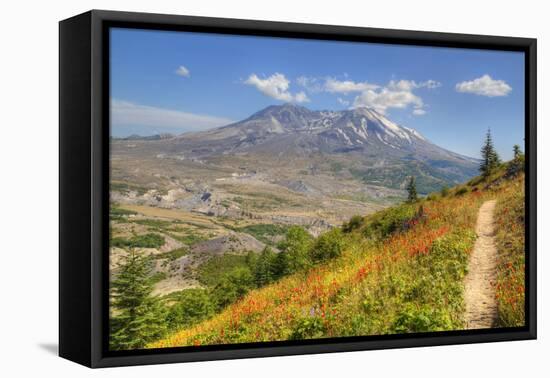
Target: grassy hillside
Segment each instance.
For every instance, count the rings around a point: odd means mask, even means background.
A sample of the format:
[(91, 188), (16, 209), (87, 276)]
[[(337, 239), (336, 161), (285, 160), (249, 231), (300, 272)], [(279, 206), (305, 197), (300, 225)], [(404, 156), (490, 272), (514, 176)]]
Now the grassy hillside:
[(499, 258), (497, 270), (496, 294), (499, 314), (499, 325), (505, 327), (517, 327), (525, 324), (525, 211), (525, 191), (524, 179), (522, 178), (505, 186), (500, 194), (496, 210), (496, 215), (497, 230), (496, 235)]
[[(384, 210), (364, 218), (356, 217), (343, 227), (342, 239), (343, 251), (340, 255), (263, 287), (253, 290), (218, 314), (189, 328), (176, 331), (166, 338), (148, 345), (153, 348), (179, 346), (216, 344), (414, 332), (454, 330), (463, 328), (463, 278), (467, 272), (468, 259), (476, 238), (474, 230), (479, 206), (488, 199), (497, 199), (496, 223), (499, 254), (498, 275), (495, 292), (499, 302), (499, 326), (516, 326), (524, 323), (524, 261), (523, 228), (524, 181), (523, 173), (508, 179), (504, 165), (497, 173), (485, 180), (477, 178), (464, 185), (433, 194), (413, 204), (405, 204)], [(321, 249), (323, 243), (313, 243)]]

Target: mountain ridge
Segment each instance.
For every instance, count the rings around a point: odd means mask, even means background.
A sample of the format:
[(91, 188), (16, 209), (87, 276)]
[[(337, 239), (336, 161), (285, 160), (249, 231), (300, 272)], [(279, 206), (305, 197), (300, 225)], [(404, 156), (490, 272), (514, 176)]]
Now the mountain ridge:
[(305, 107), (291, 104), (269, 106), (254, 113), (243, 120), (205, 131), (184, 133), (170, 138), (152, 138), (134, 147), (165, 158), (188, 159), (205, 162), (212, 161), (225, 165), (232, 159), (248, 160), (248, 167), (255, 163), (260, 169), (264, 164), (292, 170), (298, 160), (311, 162), (306, 166), (321, 167), (326, 171), (329, 167), (342, 166), (341, 170), (330, 173), (354, 178), (365, 183), (403, 190), (407, 177), (416, 176), (420, 191), (425, 193), (462, 182), (477, 174), (478, 160), (444, 149), (431, 142), (416, 130), (399, 125), (374, 109), (363, 107), (338, 111), (322, 110), (311, 110)]
[[(236, 136), (240, 137), (233, 149), (252, 144), (257, 145), (275, 136), (293, 133), (316, 135), (322, 138), (316, 144), (323, 145), (320, 149), (324, 152), (340, 152), (338, 148), (345, 152), (345, 146), (352, 146), (356, 147), (367, 144), (383, 144), (391, 149), (403, 148), (417, 144), (428, 144), (436, 146), (415, 129), (398, 125), (382, 114), (371, 108), (363, 107), (338, 111), (324, 110), (311, 110), (302, 106), (291, 104), (269, 106), (240, 121), (206, 131), (183, 133), (170, 139), (177, 141), (191, 140), (195, 142), (200, 139), (206, 140), (210, 138), (214, 140), (228, 139)], [(440, 151), (458, 158), (476, 162), (476, 159), (450, 151), (441, 147), (437, 146)]]

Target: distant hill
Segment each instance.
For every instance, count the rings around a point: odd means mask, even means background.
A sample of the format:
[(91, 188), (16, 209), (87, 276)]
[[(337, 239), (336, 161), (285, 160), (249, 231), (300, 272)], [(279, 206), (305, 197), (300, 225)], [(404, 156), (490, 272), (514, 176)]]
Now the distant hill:
[(133, 141), (131, 140), (142, 141), (152, 141), (156, 140), (169, 139), (174, 137), (174, 135), (172, 134), (166, 133), (162, 133), (160, 134), (151, 135), (147, 136), (143, 136), (135, 134), (130, 135), (130, 136), (119, 138), (114, 138), (114, 139), (118, 140)]

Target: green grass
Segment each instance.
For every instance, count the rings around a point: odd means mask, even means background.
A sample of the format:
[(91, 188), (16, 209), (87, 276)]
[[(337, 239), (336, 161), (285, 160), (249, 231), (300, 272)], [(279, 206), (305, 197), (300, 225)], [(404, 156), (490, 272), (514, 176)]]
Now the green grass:
[(110, 243), (111, 247), (126, 248), (159, 248), (164, 245), (165, 241), (164, 237), (158, 234), (154, 233), (147, 233), (149, 234), (137, 235), (132, 237), (128, 239), (127, 238), (117, 237), (111, 238)]
[(391, 205), (396, 204), (402, 202), (405, 198), (404, 196), (400, 196), (390, 195), (379, 198), (360, 193), (349, 195), (343, 194), (334, 196), (335, 199), (359, 202), (367, 204), (387, 205)]
[(120, 208), (113, 204), (112, 204), (110, 208), (109, 215), (111, 221), (117, 221), (126, 220), (129, 215), (135, 215), (138, 213), (137, 212)]
[(271, 193), (259, 192), (260, 193), (248, 192), (245, 195), (246, 197), (239, 196), (232, 198), (233, 201), (239, 204), (244, 208), (252, 208), (260, 210), (271, 210), (279, 208), (286, 205), (286, 206), (299, 207), (303, 204), (294, 199)]
[(446, 173), (432, 168), (428, 165), (420, 162), (405, 162), (394, 161), (392, 165), (385, 168), (375, 169), (358, 169), (354, 168), (350, 169), (350, 173), (357, 179), (369, 184), (376, 183), (382, 186), (397, 189), (401, 189), (403, 184), (412, 176), (415, 176), (417, 189), (420, 194), (427, 194), (439, 190), (446, 185), (451, 184), (460, 178), (455, 175)]
[(165, 272), (156, 272), (150, 277), (150, 281), (153, 285), (169, 277), (167, 275)]
[(134, 223), (146, 226), (153, 228), (162, 229), (170, 228), (172, 226), (176, 224), (180, 224), (182, 222), (178, 220), (166, 221), (167, 220), (152, 219), (137, 219), (132, 221), (132, 223)]
[(289, 227), (284, 225), (268, 224), (257, 224), (251, 225), (235, 229), (241, 232), (250, 234), (258, 240), (268, 245), (272, 246), (276, 244), (273, 240), (274, 237), (279, 236), (285, 235)]
[(183, 235), (171, 233), (167, 234), (173, 238), (180, 242), (185, 244), (190, 247), (199, 242), (206, 240), (206, 238), (202, 235), (194, 233), (191, 233)]
[(211, 287), (213, 287), (220, 283), (226, 274), (237, 268), (248, 267), (247, 260), (247, 256), (241, 255), (226, 254), (221, 256), (216, 256), (200, 266), (198, 273), (198, 279), (201, 284)]
[(496, 237), (498, 254), (497, 261), (497, 280), (496, 285), (498, 308), (498, 324), (503, 327), (520, 327), (525, 325), (525, 314), (524, 310), (525, 302), (525, 206), (524, 179), (522, 174), (517, 183), (506, 190), (497, 203), (495, 216), (496, 226)]
[(138, 195), (142, 195), (146, 193), (148, 189), (144, 187), (124, 182), (115, 182), (111, 181), (110, 184), (110, 191), (115, 191), (123, 193), (129, 193), (130, 191), (134, 191), (138, 193)]
[(370, 216), (365, 218), (364, 225), (361, 232), (367, 237), (370, 238), (382, 239), (397, 231), (405, 229), (409, 226), (409, 222), (417, 215), (418, 207), (416, 204), (404, 204), (386, 209), (378, 212)]
[(154, 255), (155, 260), (156, 259), (167, 259), (170, 261), (174, 261), (181, 257), (185, 256), (188, 252), (188, 248), (186, 247), (182, 247), (184, 248), (180, 248), (166, 252)]

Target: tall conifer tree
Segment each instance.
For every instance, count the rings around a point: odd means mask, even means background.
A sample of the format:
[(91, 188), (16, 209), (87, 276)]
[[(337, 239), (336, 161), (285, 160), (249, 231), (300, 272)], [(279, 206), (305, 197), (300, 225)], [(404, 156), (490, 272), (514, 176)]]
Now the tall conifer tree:
[(139, 254), (132, 248), (129, 252), (127, 259), (111, 284), (111, 302), (113, 309), (110, 322), (111, 331), (110, 336), (110, 345), (112, 349), (125, 350), (142, 348), (149, 342), (161, 337), (165, 333), (163, 311), (158, 299), (152, 297), (153, 285), (150, 278), (151, 266), (149, 259)]
[(500, 159), (494, 147), (490, 129), (488, 129), (485, 140), (485, 142), (481, 150), (482, 161), (479, 169), (481, 174), (485, 178), (489, 176), (493, 173), (500, 163)]

